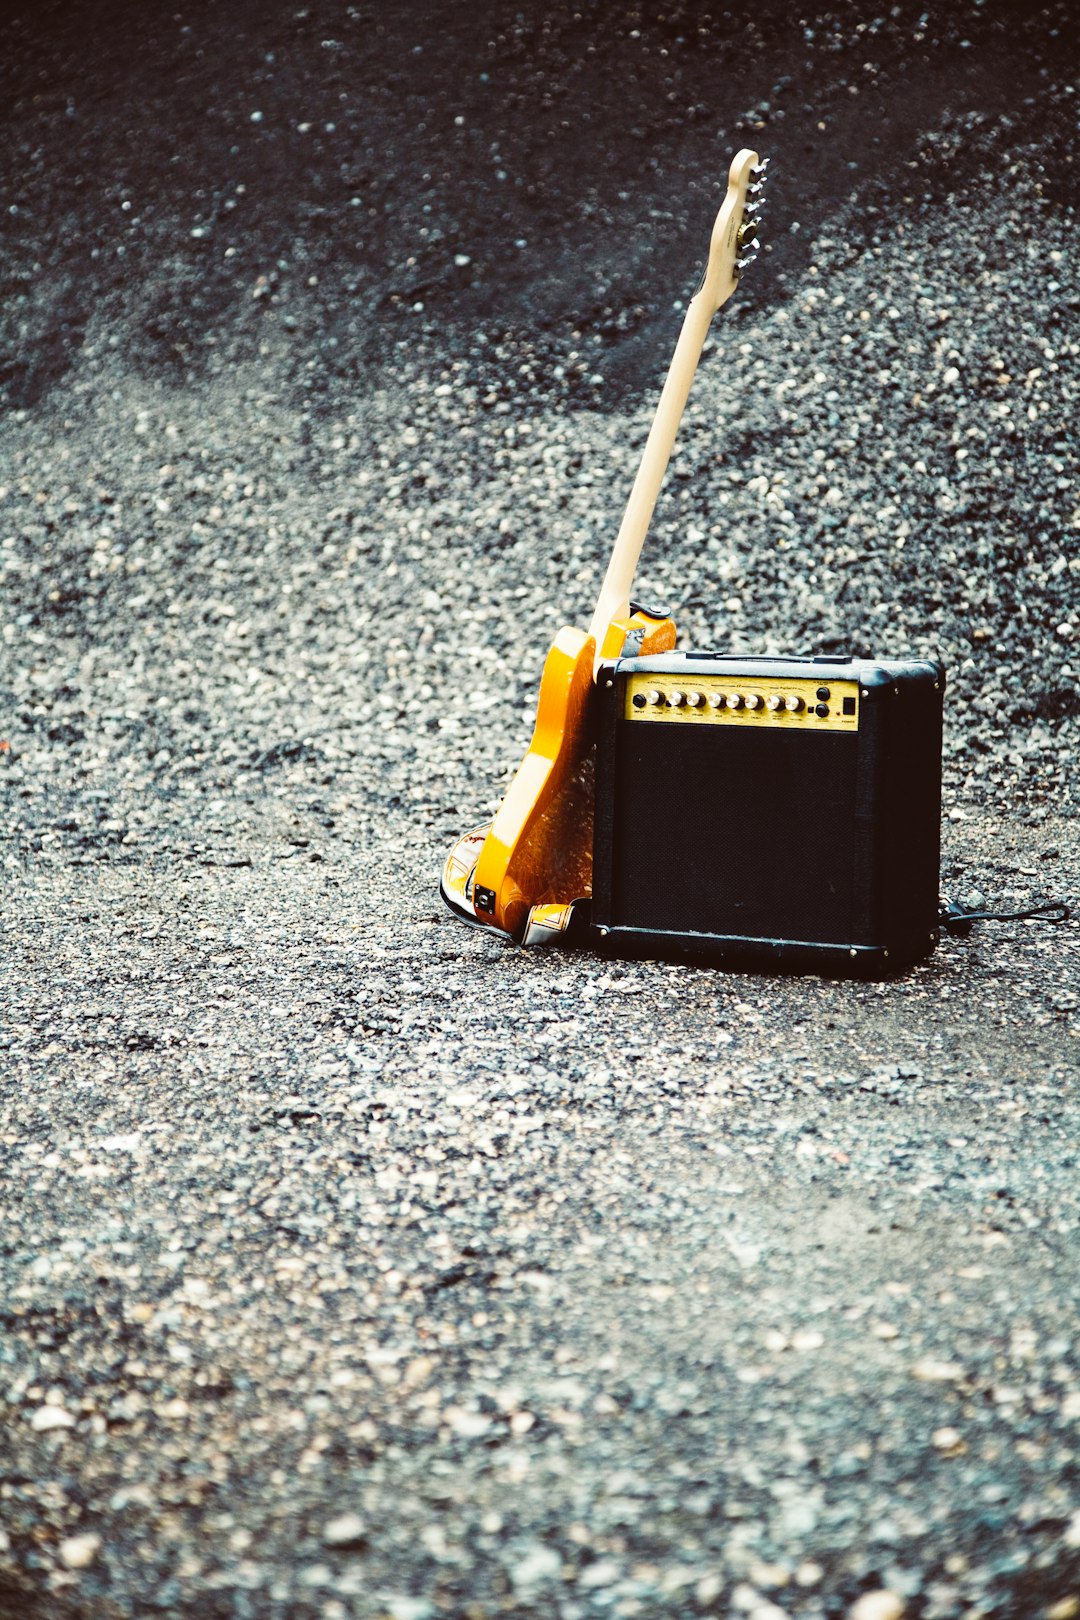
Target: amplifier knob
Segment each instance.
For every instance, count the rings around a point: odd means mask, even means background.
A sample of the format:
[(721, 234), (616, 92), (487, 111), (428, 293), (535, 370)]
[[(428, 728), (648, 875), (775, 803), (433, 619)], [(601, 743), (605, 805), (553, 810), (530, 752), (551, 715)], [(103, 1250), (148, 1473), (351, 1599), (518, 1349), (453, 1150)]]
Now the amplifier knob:
[(746, 697), (745, 704), (747, 710), (753, 711), (762, 708), (762, 701), (761, 697), (755, 694), (751, 694)]
[(668, 701), (670, 706), (677, 708), (682, 706), (684, 702), (684, 694), (680, 691), (676, 690), (671, 693)]
[(698, 708), (702, 706), (704, 700), (702, 694), (698, 691), (692, 690), (686, 694), (686, 702), (692, 708)]
[(707, 694), (707, 700), (710, 707), (716, 711), (723, 707), (725, 700), (723, 693), (713, 690)]
[(727, 702), (730, 709), (737, 711), (741, 709), (744, 704), (744, 700), (742, 696), (738, 694), (731, 694), (728, 698)]
[(659, 690), (654, 688), (649, 690), (646, 695), (646, 701), (648, 705), (654, 707), (660, 705), (663, 701), (663, 695)]
[(784, 705), (787, 711), (791, 713), (797, 713), (802, 711), (804, 707), (804, 703), (802, 698), (795, 695), (790, 695), (786, 700)]
[(769, 711), (775, 712), (779, 710), (783, 707), (784, 701), (781, 695), (773, 693), (767, 699), (766, 706)]

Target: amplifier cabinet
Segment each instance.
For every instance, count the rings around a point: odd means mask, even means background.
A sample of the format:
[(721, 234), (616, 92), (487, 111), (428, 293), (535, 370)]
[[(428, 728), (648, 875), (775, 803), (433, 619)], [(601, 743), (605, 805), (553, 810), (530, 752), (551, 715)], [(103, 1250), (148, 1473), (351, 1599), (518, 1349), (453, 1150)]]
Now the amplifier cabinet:
[(592, 916), (594, 928), (614, 950), (660, 955), (702, 951), (732, 966), (855, 973), (879, 978), (931, 953), (937, 941), (944, 668), (932, 661), (880, 661), (846, 657), (746, 657), (690, 652), (617, 660), (598, 671), (598, 720)]

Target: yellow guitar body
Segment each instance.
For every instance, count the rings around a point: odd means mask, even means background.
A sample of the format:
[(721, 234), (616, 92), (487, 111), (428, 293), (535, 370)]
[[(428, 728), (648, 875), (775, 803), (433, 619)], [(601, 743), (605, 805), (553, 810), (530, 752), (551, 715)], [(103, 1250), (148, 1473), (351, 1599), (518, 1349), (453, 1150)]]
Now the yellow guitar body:
[[(533, 905), (569, 902), (592, 894), (593, 740), (590, 714), (596, 646), (593, 637), (571, 626), (560, 631), (545, 660), (531, 744), (489, 828), (472, 877), (472, 904), (476, 917), (517, 938), (523, 931)], [(612, 621), (601, 649), (602, 657), (618, 657), (629, 640), (643, 652), (659, 652), (673, 649), (676, 637), (674, 622), (638, 612), (626, 620)]]

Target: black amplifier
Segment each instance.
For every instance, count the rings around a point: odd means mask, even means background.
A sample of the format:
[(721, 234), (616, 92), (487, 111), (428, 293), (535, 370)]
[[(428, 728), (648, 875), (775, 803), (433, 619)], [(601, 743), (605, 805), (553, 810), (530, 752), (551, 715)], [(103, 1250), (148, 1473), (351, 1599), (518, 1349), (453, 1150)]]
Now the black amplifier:
[(930, 954), (937, 941), (944, 668), (935, 662), (846, 658), (744, 657), (689, 652), (620, 660), (600, 667), (597, 684), (598, 722), (592, 920), (605, 942), (617, 950), (661, 954), (701, 951), (731, 964), (883, 975)]

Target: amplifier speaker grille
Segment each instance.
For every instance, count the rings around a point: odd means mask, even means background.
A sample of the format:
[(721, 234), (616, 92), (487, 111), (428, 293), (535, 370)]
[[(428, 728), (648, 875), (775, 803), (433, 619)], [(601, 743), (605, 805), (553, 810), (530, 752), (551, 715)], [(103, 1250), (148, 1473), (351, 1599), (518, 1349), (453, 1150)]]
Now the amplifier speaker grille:
[(782, 736), (736, 730), (720, 735), (712, 730), (688, 734), (684, 728), (623, 723), (617, 753), (615, 804), (621, 808), (614, 833), (613, 922), (665, 932), (715, 932), (718, 917), (732, 934), (845, 943), (853, 937), (853, 858), (850, 831), (854, 823), (858, 737), (839, 734)]

